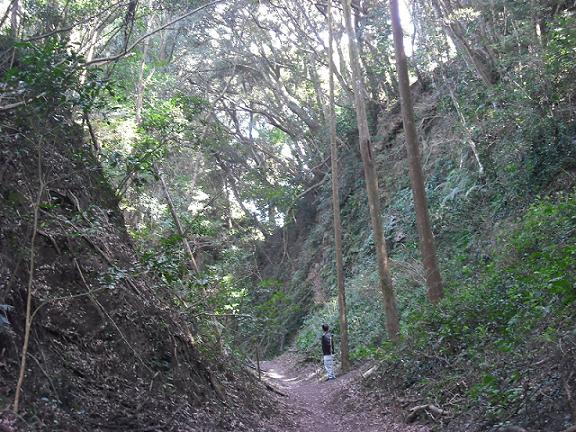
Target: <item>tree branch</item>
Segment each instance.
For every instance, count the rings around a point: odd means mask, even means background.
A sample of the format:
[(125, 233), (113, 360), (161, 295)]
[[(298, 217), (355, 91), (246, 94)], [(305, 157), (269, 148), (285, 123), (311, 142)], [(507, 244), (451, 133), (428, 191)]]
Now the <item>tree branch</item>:
[(222, 2), (226, 0), (215, 0), (199, 7), (164, 24), (145, 34), (139, 38), (123, 51), (121, 53), (108, 57), (95, 59), (84, 64), (87, 66), (105, 64), (119, 59), (129, 54), (136, 46), (149, 37), (184, 19), (185, 19), (209, 7)]
[(3, 106), (0, 106), (0, 112), (10, 110), (26, 104), (31, 102), (44, 96), (48, 93), (45, 91), (33, 97), (17, 102)]

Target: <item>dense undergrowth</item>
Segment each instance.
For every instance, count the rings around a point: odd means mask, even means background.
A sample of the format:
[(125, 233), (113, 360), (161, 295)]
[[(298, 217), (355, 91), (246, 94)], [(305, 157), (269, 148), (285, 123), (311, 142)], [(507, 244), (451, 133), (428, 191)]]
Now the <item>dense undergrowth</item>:
[[(425, 293), (417, 278), (420, 271), (413, 258), (414, 248), (404, 247), (396, 251), (393, 263), (402, 318), (402, 342), (396, 346), (383, 342), (385, 332), (375, 270), (361, 267), (347, 279), (349, 324), (352, 358), (356, 360), (376, 359), (380, 362), (380, 376), (373, 384), (386, 392), (415, 394), (426, 403), (434, 403), (451, 411), (451, 430), (475, 430), (465, 420), (476, 416), (476, 427), (497, 427), (512, 423), (540, 427), (544, 430), (562, 430), (570, 424), (570, 390), (574, 385), (572, 366), (576, 358), (576, 338), (573, 313), (576, 296), (576, 195), (573, 190), (536, 198), (532, 204), (495, 224), (491, 232), (450, 232), (440, 244), (448, 257), (442, 260), (447, 295), (436, 308), (425, 302)], [(322, 322), (330, 322), (338, 333), (337, 303), (332, 299), (307, 319), (296, 340), (298, 348), (308, 353), (311, 359), (316, 359), (318, 328)], [(543, 410), (547, 413), (535, 415), (535, 410)]]
[(446, 407), (459, 417), (452, 430), (464, 427), (462, 422), (473, 413), (484, 420), (484, 426), (500, 426), (513, 423), (549, 430), (562, 430), (570, 425), (570, 390), (574, 384), (572, 368), (576, 354), (573, 311), (576, 298), (575, 269), (576, 198), (574, 193), (561, 194), (538, 200), (511, 226), (501, 230), (488, 262), (463, 266), (458, 257), (445, 265), (445, 272), (453, 278), (447, 279), (448, 295), (435, 309), (423, 307), (410, 311), (404, 330), (404, 340), (398, 347), (376, 348), (370, 353), (382, 361), (383, 377), (410, 392), (417, 392), (424, 400)]
[[(434, 119), (420, 131), (427, 174), (427, 191), (445, 286), (445, 297), (436, 308), (426, 302), (411, 196), (401, 151), (386, 147), (378, 158), (385, 192), (384, 222), (402, 323), (402, 342), (395, 346), (386, 341), (383, 314), (362, 187), (357, 188), (344, 200), (346, 281), (351, 357), (358, 361), (373, 359), (380, 361), (379, 373), (372, 386), (387, 394), (409, 393), (413, 399), (445, 407), (450, 416), (435, 420), (442, 430), (491, 430), (514, 424), (547, 431), (563, 430), (575, 421), (572, 391), (575, 385), (573, 366), (576, 356), (573, 310), (576, 297), (576, 218), (574, 125), (573, 110), (574, 83), (566, 69), (566, 51), (574, 39), (574, 31), (558, 26), (543, 54), (532, 58), (520, 55), (508, 57), (510, 67), (498, 84), (487, 89), (456, 62), (444, 73), (444, 80), (433, 85), (431, 92), (420, 95), (415, 105), (421, 126)], [(329, 301), (315, 307), (296, 336), (296, 346), (313, 360), (318, 357), (317, 341), (320, 324), (326, 321), (339, 333), (338, 316), (333, 279), (325, 277)], [(320, 272), (327, 275), (333, 272), (329, 251)], [(384, 137), (384, 141), (402, 145), (402, 134)], [(481, 166), (473, 156), (469, 142), (475, 143)]]

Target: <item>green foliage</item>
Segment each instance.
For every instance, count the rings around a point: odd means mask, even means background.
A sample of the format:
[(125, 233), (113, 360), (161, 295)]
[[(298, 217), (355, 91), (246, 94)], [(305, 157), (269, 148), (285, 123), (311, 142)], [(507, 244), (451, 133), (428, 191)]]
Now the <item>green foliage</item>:
[[(183, 136), (187, 125), (183, 112), (184, 99), (178, 96), (165, 100), (159, 101), (143, 110), (141, 124), (137, 126), (129, 121), (124, 121), (111, 125), (113, 134), (110, 140), (105, 142), (105, 148), (101, 155), (105, 163), (106, 171), (112, 183), (121, 186), (130, 177), (135, 186), (142, 186), (156, 181), (156, 166), (171, 154), (179, 152), (183, 147), (185, 143)], [(121, 137), (127, 135), (125, 139)]]
[[(349, 343), (352, 357), (361, 358), (366, 351), (375, 350), (382, 342), (385, 336), (384, 319), (381, 296), (378, 290), (376, 269), (360, 271), (353, 277), (346, 280), (348, 323)], [(340, 330), (335, 289), (330, 290), (334, 297), (306, 319), (297, 335), (296, 343), (299, 350), (309, 353), (318, 352), (318, 338), (322, 323), (329, 324), (336, 337), (337, 343)]]
[[(25, 42), (18, 42), (14, 44), (14, 64), (3, 72), (1, 80), (4, 84), (2, 91), (6, 94), (12, 93), (21, 98), (31, 98), (33, 103), (25, 105), (20, 109), (33, 109), (39, 113), (57, 110), (69, 111), (76, 107), (86, 111), (91, 108), (96, 98), (103, 89), (108, 89), (108, 85), (99, 78), (97, 70), (84, 72), (84, 58), (76, 52), (76, 47), (53, 37), (45, 40), (41, 43)], [(82, 73), (86, 73), (85, 82), (81, 83), (80, 77)], [(43, 96), (36, 99), (39, 94)]]
[[(459, 81), (467, 84), (456, 86), (456, 95), (461, 113), (466, 119), (467, 131), (478, 145), (478, 151), (486, 169), (487, 179), (494, 188), (506, 195), (507, 200), (525, 204), (543, 187), (553, 181), (558, 172), (573, 165), (574, 147), (571, 142), (576, 126), (565, 110), (559, 107), (568, 102), (567, 95), (574, 91), (574, 80), (569, 76), (574, 67), (573, 57), (575, 33), (574, 17), (568, 14), (557, 17), (550, 27), (549, 41), (544, 47), (534, 46), (536, 53), (507, 49), (501, 59), (501, 66), (505, 73), (499, 82), (489, 87), (478, 81), (474, 81), (470, 72), (468, 78), (462, 78), (466, 71), (459, 70)], [(533, 31), (528, 28), (522, 31)]]
[(357, 125), (356, 116), (355, 110), (351, 107), (344, 107), (336, 110), (336, 125), (337, 135), (341, 137), (349, 137), (351, 138), (357, 129)]
[[(529, 339), (545, 344), (555, 343), (562, 328), (562, 321), (571, 314), (576, 298), (575, 236), (576, 230), (576, 193), (571, 193), (540, 199), (529, 208), (512, 229), (502, 229), (489, 262), (464, 260), (458, 255), (444, 265), (448, 293), (436, 309), (425, 305), (415, 305), (407, 312), (402, 331), (405, 338), (404, 344), (391, 350), (410, 357), (407, 368), (417, 368), (418, 358), (448, 358), (474, 365), (478, 371), (466, 375), (469, 388), (466, 396), (469, 404), (481, 406), (489, 419), (500, 419), (504, 411), (521, 402), (525, 396), (522, 382), (523, 372), (505, 366), (497, 359), (506, 358), (509, 363), (515, 356), (522, 358), (523, 347)], [(443, 390), (427, 383), (426, 388), (433, 395), (441, 394)]]
[(492, 262), (476, 268), (474, 273), (482, 275), (464, 285), (454, 285), (456, 281), (448, 281), (452, 291), (437, 309), (416, 312), (408, 317), (409, 326), (406, 330), (406, 334), (414, 334), (413, 324), (417, 327), (423, 322), (434, 323), (425, 338), (438, 334), (441, 340), (440, 351), (452, 354), (469, 346), (480, 346), (497, 341), (501, 349), (509, 349), (509, 345), (519, 342), (525, 334), (535, 328), (542, 319), (576, 300), (574, 289), (574, 248), (572, 243), (576, 226), (576, 201), (573, 195), (569, 197), (560, 196), (554, 200), (543, 200), (529, 209), (516, 230), (500, 239), (500, 248)]
[(573, 72), (576, 65), (576, 17), (572, 14), (565, 13), (559, 16), (550, 26), (551, 30), (545, 52), (545, 63), (549, 74), (554, 77), (555, 83), (560, 86), (559, 91), (555, 94), (557, 103), (563, 101), (568, 96), (568, 92), (574, 86), (573, 77)]
[(252, 201), (258, 208), (262, 219), (266, 219), (269, 215), (267, 214), (270, 208), (276, 208), (281, 211), (285, 211), (292, 205), (300, 190), (300, 186), (296, 185), (289, 179), (279, 176), (274, 179), (269, 180), (269, 173), (258, 167), (247, 172), (243, 179), (246, 186), (242, 193), (242, 198)]

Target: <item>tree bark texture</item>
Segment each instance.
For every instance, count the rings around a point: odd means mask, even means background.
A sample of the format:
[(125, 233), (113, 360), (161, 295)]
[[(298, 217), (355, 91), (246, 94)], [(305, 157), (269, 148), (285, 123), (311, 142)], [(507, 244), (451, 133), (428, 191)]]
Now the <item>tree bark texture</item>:
[(350, 61), (352, 72), (352, 79), (354, 88), (355, 104), (358, 125), (360, 150), (363, 162), (371, 220), (376, 248), (381, 290), (383, 295), (386, 315), (386, 327), (390, 339), (394, 341), (399, 340), (399, 318), (392, 279), (390, 274), (385, 239), (381, 221), (378, 182), (372, 151), (366, 110), (365, 93), (359, 59), (359, 55), (355, 33), (352, 23), (350, 0), (342, 0), (345, 22), (349, 41)]
[(11, 37), (15, 39), (18, 37), (20, 20), (20, 5), (19, 0), (13, 0), (12, 4), (11, 15)]
[(329, 125), (329, 132), (331, 152), (331, 168), (333, 212), (334, 235), (338, 296), (339, 315), (341, 342), (341, 366), (343, 371), (348, 371), (350, 368), (348, 342), (348, 331), (343, 263), (342, 242), (342, 233), (339, 196), (339, 183), (338, 156), (335, 107), (333, 66), (333, 22), (331, 4), (331, 0), (328, 3), (327, 13), (329, 36), (328, 65), (329, 63), (329, 113), (328, 117)]
[(398, 4), (398, 0), (390, 0), (390, 4), (396, 62), (396, 67), (398, 75), (401, 106), (411, 182), (416, 214), (416, 219), (420, 240), (420, 246), (429, 299), (432, 303), (436, 303), (441, 299), (443, 292), (442, 281), (438, 265), (435, 246), (430, 222), (423, 174), (414, 117), (414, 113), (410, 90), (409, 78), (406, 59), (403, 44), (403, 33), (400, 20)]

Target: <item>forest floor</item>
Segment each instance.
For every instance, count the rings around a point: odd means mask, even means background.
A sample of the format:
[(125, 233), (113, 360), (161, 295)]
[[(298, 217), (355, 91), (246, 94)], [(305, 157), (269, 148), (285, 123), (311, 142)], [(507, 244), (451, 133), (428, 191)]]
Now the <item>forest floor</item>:
[(301, 432), (377, 432), (429, 432), (429, 427), (420, 425), (406, 425), (402, 419), (404, 414), (398, 406), (385, 403), (380, 403), (367, 399), (361, 383), (363, 373), (369, 366), (355, 369), (332, 380), (327, 381), (321, 363), (304, 362), (302, 355), (291, 352), (287, 352), (271, 361), (262, 362), (263, 379), (287, 397), (283, 398), (283, 409), (281, 417), (267, 427), (270, 432), (296, 431)]

